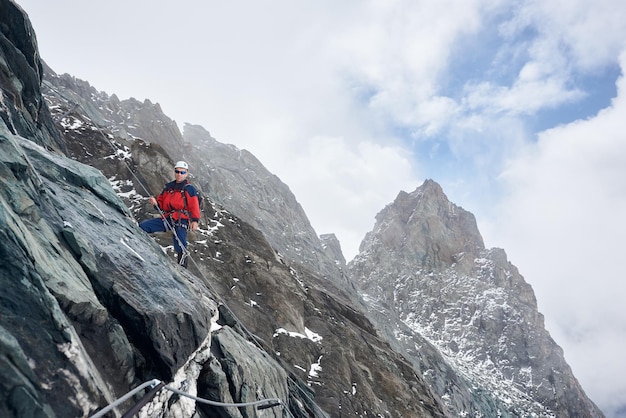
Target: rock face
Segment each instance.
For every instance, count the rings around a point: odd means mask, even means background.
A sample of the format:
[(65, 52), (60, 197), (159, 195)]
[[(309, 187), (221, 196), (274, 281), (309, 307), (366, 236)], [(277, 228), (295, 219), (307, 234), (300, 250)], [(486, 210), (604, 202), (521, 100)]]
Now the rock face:
[[(375, 312), (379, 326), (400, 337), (396, 347), (407, 355), (429, 381), (436, 392), (446, 401), (447, 407), (457, 415), (510, 416), (526, 416), (533, 413), (537, 416), (602, 416), (601, 412), (587, 399), (564, 359), (562, 351), (545, 330), (542, 316), (538, 311), (533, 291), (501, 249), (485, 249), (473, 215), (448, 201), (439, 185), (428, 179), (424, 184), (412, 193), (400, 192), (395, 201), (377, 215), (375, 227), (362, 242), (359, 255), (349, 266), (349, 271), (358, 283), (363, 296)], [(454, 382), (442, 380), (436, 364), (432, 364), (417, 347), (424, 345), (423, 339), (443, 353), (449, 365), (462, 379)]]
[[(154, 250), (154, 244), (138, 233), (126, 207), (113, 191), (107, 181), (97, 170), (49, 152), (29, 141), (15, 137), (4, 131), (0, 133), (3, 144), (3, 190), (2, 243), (3, 331), (14, 338), (12, 345), (32, 369), (33, 378), (21, 383), (16, 382), (14, 374), (4, 380), (12, 383), (3, 393), (9, 394), (9, 402), (0, 410), (14, 412), (27, 408), (51, 409), (58, 416), (80, 416), (111, 399), (111, 392), (148, 377), (170, 380), (208, 336), (211, 319), (217, 309), (197, 282), (185, 280), (163, 256)], [(33, 390), (22, 394), (24, 382)], [(10, 359), (16, 352), (8, 351), (5, 356)], [(59, 399), (72, 400), (63, 405)]]
[(53, 125), (50, 113), (41, 95), (40, 87), (43, 76), (43, 67), (39, 57), (36, 40), (33, 36), (33, 28), (21, 8), (12, 2), (2, 1), (2, 23), (0, 37), (0, 83), (3, 95), (0, 105), (2, 120), (9, 132), (29, 138), (40, 145), (52, 148), (62, 148), (60, 137)]
[(346, 265), (346, 261), (342, 252), (340, 243), (335, 234), (324, 234), (320, 236), (320, 238), (323, 244), (323, 247), (329, 259), (333, 260), (340, 269), (344, 269)]
[[(546, 333), (531, 290), (500, 250), (485, 250), (472, 215), (448, 202), (438, 185), (430, 181), (413, 193), (403, 193), (378, 216), (376, 228), (365, 237), (359, 257), (347, 267), (338, 242), (332, 233), (318, 238), (293, 194), (250, 153), (215, 141), (204, 128), (187, 124), (184, 136), (156, 103), (132, 99), (122, 101), (68, 75), (59, 76), (40, 62), (33, 31), (24, 13), (10, 0), (0, 0), (0, 89), (0, 399), (0, 417), (88, 417), (142, 383), (156, 378), (167, 384), (136, 415), (143, 417), (319, 417), (362, 416), (399, 417), (514, 416), (602, 416), (576, 383), (558, 348)], [(135, 222), (154, 215), (145, 198), (160, 191), (177, 159), (189, 160), (206, 202), (201, 230), (190, 234), (190, 270), (174, 265), (169, 234), (145, 235)], [(264, 409), (210, 406), (172, 393), (172, 389), (214, 401), (238, 403), (278, 397), (282, 405)], [(139, 400), (141, 391), (108, 415), (119, 416)], [(369, 309), (357, 295), (357, 283)]]

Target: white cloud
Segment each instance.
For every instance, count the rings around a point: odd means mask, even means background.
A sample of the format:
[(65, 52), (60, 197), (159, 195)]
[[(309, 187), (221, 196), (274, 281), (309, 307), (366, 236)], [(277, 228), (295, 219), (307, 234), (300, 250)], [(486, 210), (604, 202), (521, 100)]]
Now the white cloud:
[[(626, 7), (618, 0), (600, 0), (591, 2), (586, 0), (554, 0), (550, 1), (525, 2), (519, 15), (531, 22), (534, 28), (543, 36), (539, 38), (553, 40), (548, 54), (557, 57), (567, 57), (568, 64), (586, 72), (593, 71), (610, 64), (614, 63), (615, 58), (624, 47), (624, 39), (626, 39)], [(520, 23), (520, 19), (516, 20), (522, 28), (527, 22)]]
[(339, 34), (338, 49), (344, 56), (342, 72), (356, 85), (371, 93), (369, 100), (370, 109), (380, 117), (387, 118), (393, 123), (418, 127), (425, 126), (425, 132), (432, 133), (440, 128), (441, 115), (449, 115), (456, 106), (448, 99), (437, 95), (439, 79), (448, 62), (454, 42), (462, 35), (478, 30), (481, 24), (481, 3), (468, 1), (460, 3), (447, 1), (433, 2), (399, 1), (370, 1), (369, 7), (356, 9), (358, 13)]
[[(626, 389), (626, 363), (622, 360), (626, 326), (626, 306), (623, 302), (626, 286), (621, 267), (626, 231), (626, 131), (626, 80), (622, 77), (619, 82), (619, 95), (610, 107), (587, 121), (579, 121), (544, 132), (527, 153), (516, 158), (501, 178), (510, 194), (502, 202), (496, 225), (488, 229), (489, 240), (506, 249), (513, 263), (523, 267), (521, 271), (532, 285), (537, 295), (540, 309), (546, 316), (546, 323), (556, 340), (564, 347), (566, 357), (591, 398), (605, 406), (623, 403), (622, 395)], [(622, 68), (626, 68), (626, 53), (622, 57)]]
[(466, 85), (467, 93), (465, 103), (469, 112), (503, 113), (514, 115), (532, 115), (539, 111), (556, 107), (565, 103), (575, 102), (583, 97), (584, 93), (578, 89), (571, 89), (567, 87), (568, 82), (566, 78), (543, 73), (538, 68), (537, 63), (528, 63), (522, 68), (516, 81), (511, 87), (495, 85), (490, 82), (482, 82), (477, 85)]

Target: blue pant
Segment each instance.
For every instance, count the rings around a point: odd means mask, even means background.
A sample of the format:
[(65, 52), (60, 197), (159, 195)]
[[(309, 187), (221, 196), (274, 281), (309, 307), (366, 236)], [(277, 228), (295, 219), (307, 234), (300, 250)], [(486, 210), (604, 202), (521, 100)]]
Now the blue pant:
[[(170, 226), (175, 226), (176, 236), (173, 236), (173, 242), (176, 253), (181, 253), (183, 250), (178, 243), (179, 239), (185, 249), (187, 246), (187, 228), (188, 222), (187, 220), (183, 220), (175, 224), (170, 220), (170, 225), (167, 225), (163, 219), (159, 218), (152, 218), (140, 223), (139, 225), (141, 229), (148, 233), (161, 232), (165, 232), (171, 229)], [(175, 239), (177, 235), (178, 239)]]

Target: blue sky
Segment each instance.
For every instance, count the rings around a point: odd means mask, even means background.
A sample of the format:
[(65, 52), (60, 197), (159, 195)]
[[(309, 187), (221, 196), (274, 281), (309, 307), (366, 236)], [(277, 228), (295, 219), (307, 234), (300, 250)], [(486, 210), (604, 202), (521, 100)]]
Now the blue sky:
[(349, 260), (357, 253), (359, 242), (374, 225), (374, 216), (402, 190), (411, 192), (429, 177), (440, 183), (450, 200), (475, 214), (488, 247), (502, 247), (535, 291), (545, 322), (589, 396), (610, 416), (626, 401), (626, 361), (622, 360), (626, 339), (625, 277), (620, 263), (626, 232), (626, 114), (624, 71), (626, 64), (626, 3), (616, 0), (438, 0), (360, 0), (300, 2), (273, 0), (268, 2), (180, 1), (175, 8), (165, 0), (111, 0), (107, 2), (18, 0), (32, 19), (43, 59), (57, 72), (71, 74), (110, 94), (154, 101), (182, 127), (185, 122), (203, 125), (217, 140), (249, 150), (292, 189), (318, 233), (336, 233)]

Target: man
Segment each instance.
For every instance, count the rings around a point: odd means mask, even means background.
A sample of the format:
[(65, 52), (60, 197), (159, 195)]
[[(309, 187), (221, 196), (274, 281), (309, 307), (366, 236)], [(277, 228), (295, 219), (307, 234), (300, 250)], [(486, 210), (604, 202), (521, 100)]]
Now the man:
[(189, 227), (193, 231), (197, 230), (201, 214), (199, 204), (198, 193), (195, 187), (187, 182), (188, 170), (188, 164), (184, 161), (177, 161), (174, 170), (175, 180), (167, 183), (158, 197), (150, 196), (149, 201), (155, 208), (160, 209), (162, 216), (158, 218), (154, 218), (141, 222), (139, 226), (147, 233), (160, 232), (175, 229), (175, 233), (173, 237), (173, 242), (179, 264), (187, 268), (187, 231)]

